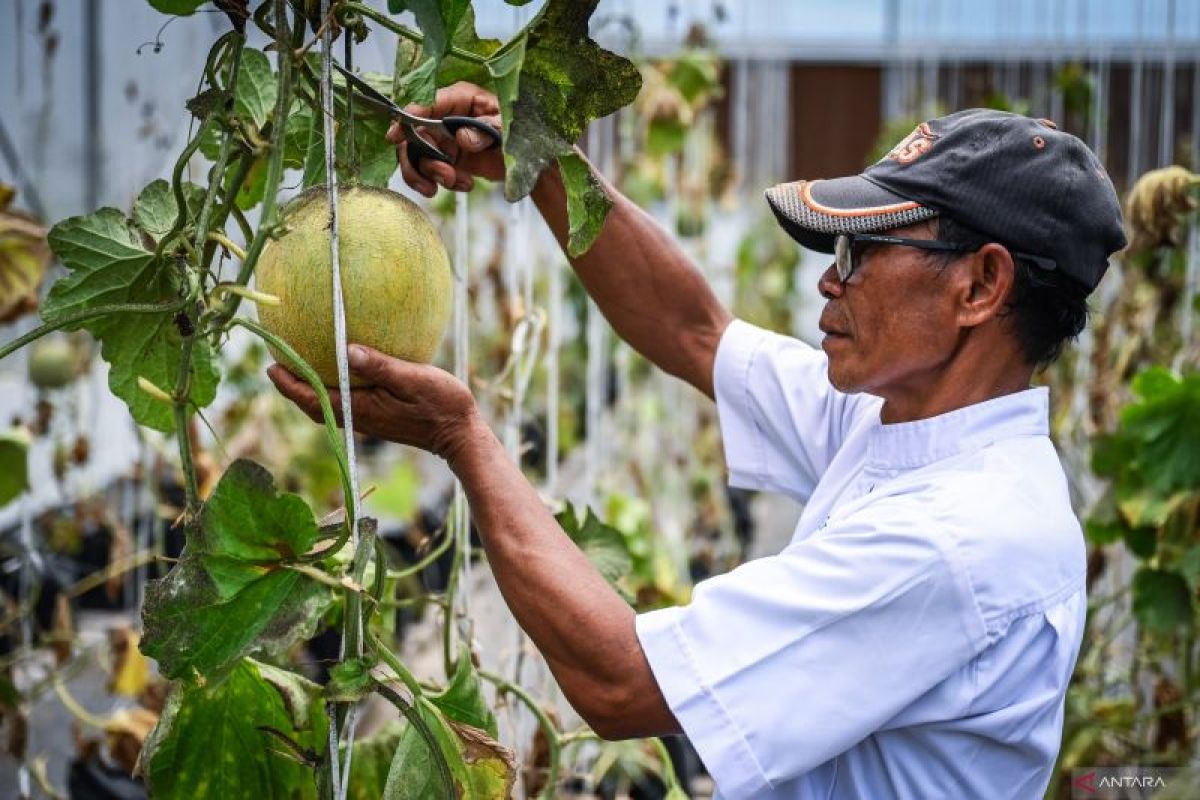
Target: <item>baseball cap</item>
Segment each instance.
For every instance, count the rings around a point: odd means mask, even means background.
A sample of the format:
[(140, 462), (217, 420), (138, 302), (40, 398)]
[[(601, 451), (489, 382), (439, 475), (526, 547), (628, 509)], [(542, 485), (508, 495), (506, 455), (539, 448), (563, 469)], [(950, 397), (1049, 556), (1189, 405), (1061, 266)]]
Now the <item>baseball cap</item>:
[(1093, 290), (1107, 267), (1108, 256), (1126, 245), (1119, 200), (1110, 178), (1092, 151), (1079, 138), (1059, 130), (1053, 121), (986, 109), (968, 109), (921, 123), (883, 158), (859, 174), (835, 179), (787, 182), (766, 190), (766, 199), (782, 226), (800, 245), (831, 254), (839, 233), (872, 232), (909, 225), (944, 214), (1012, 249), (1052, 260), (1055, 268)]

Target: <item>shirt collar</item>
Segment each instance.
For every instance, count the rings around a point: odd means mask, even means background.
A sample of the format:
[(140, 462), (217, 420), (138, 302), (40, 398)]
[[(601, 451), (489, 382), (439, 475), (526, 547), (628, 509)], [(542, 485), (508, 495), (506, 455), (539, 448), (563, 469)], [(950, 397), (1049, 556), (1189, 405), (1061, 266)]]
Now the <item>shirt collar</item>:
[(1035, 387), (971, 405), (933, 417), (910, 422), (887, 424), (877, 423), (869, 435), (867, 464), (886, 469), (913, 469), (959, 454), (978, 450), (1000, 440), (1018, 436), (1048, 436), (1048, 387)]

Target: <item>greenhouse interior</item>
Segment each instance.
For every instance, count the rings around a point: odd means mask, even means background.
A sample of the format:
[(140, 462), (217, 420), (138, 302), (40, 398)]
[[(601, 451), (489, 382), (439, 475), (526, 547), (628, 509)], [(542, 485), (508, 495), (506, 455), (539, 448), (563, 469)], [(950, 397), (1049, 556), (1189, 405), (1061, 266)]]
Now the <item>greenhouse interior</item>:
[(390, 798), (915, 798), (1200, 798), (1200, 0), (6, 0), (0, 17), (0, 798)]

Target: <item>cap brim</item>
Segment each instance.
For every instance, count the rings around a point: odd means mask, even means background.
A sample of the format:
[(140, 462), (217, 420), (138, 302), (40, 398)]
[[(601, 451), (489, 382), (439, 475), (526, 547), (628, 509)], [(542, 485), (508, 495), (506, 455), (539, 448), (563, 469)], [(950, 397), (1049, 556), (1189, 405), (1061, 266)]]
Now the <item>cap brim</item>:
[(827, 180), (799, 181), (777, 185), (765, 192), (767, 201), (782, 227), (801, 245), (819, 252), (833, 253), (835, 236), (842, 233), (874, 232), (906, 226), (938, 216), (935, 210), (897, 195), (860, 175)]

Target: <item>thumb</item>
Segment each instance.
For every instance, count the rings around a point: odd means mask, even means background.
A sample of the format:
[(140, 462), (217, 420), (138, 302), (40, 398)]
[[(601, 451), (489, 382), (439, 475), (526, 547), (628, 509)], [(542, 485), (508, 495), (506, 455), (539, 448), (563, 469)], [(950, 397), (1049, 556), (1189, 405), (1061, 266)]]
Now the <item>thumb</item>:
[(394, 359), (376, 350), (362, 345), (352, 344), (347, 348), (348, 365), (352, 373), (359, 377), (364, 378), (373, 384), (386, 383), (392, 376)]

